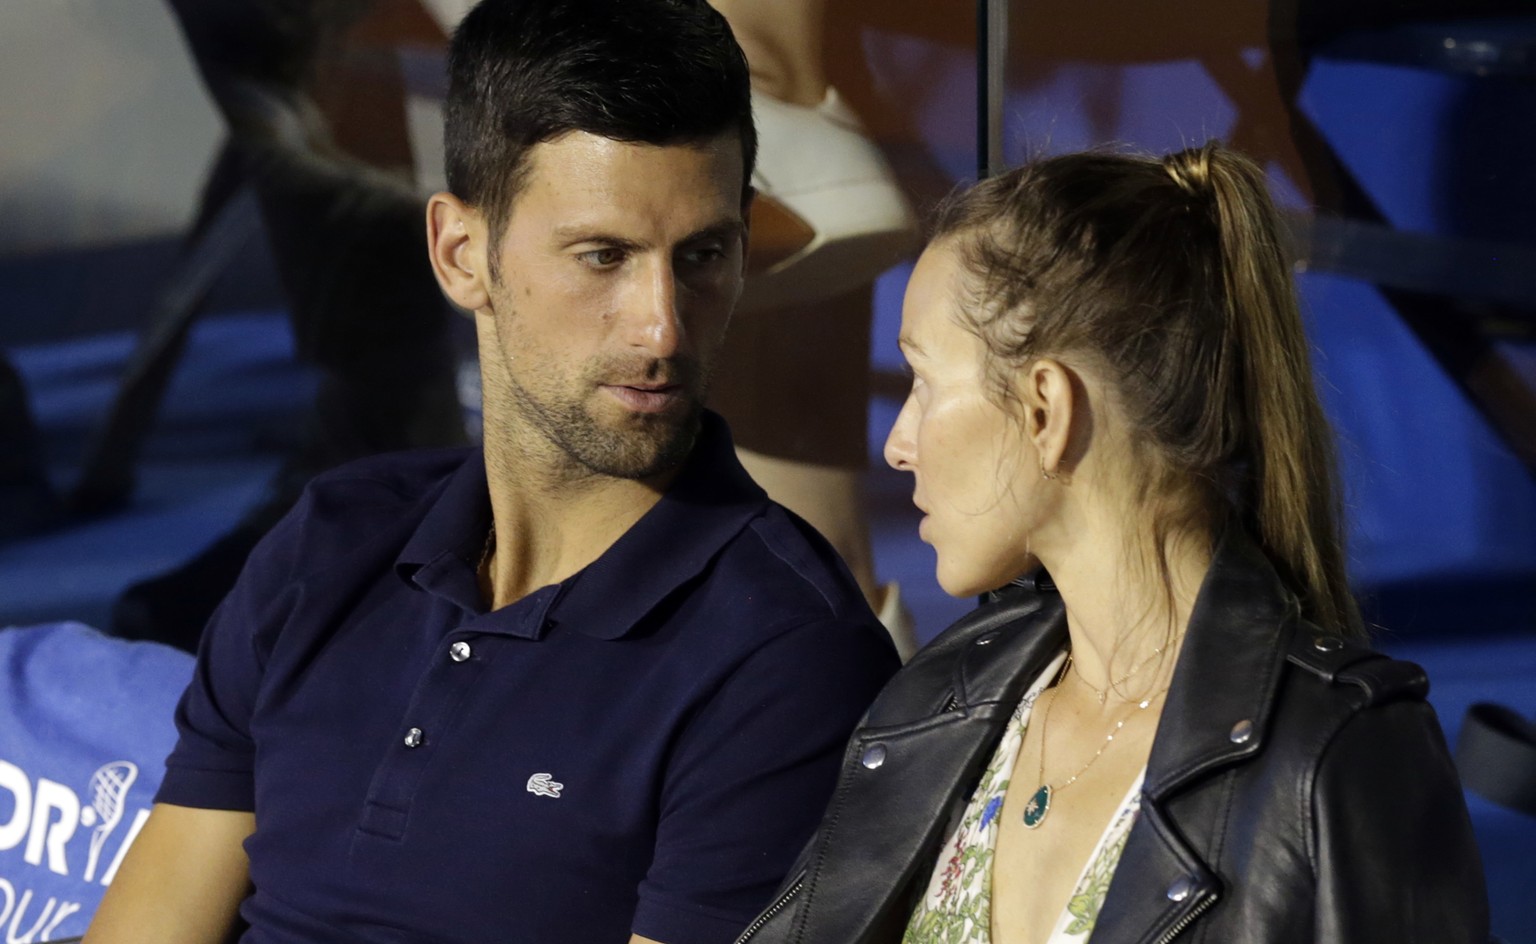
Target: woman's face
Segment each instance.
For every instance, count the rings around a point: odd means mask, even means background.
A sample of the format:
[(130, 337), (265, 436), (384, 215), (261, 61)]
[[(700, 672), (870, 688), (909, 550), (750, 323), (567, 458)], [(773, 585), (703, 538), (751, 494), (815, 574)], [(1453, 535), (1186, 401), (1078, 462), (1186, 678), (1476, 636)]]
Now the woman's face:
[(904, 298), (900, 344), (913, 376), (912, 388), (886, 441), (884, 456), (893, 469), (914, 473), (914, 503), (924, 514), (918, 535), (937, 552), (937, 582), (951, 595), (964, 596), (998, 588), (1035, 565), (1029, 542), (1030, 509), (1039, 476), (1036, 454), (1015, 417), (989, 397), (983, 362), (984, 343), (963, 325), (959, 304), (962, 271), (959, 258), (948, 242), (931, 246), (918, 261)]

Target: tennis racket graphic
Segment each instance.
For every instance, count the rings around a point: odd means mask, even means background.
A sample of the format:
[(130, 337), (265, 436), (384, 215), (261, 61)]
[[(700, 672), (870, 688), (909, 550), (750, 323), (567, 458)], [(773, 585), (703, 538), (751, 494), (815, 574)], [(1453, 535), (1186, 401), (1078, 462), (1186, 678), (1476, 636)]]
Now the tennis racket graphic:
[(91, 777), (88, 788), (92, 805), (81, 812), (81, 823), (88, 827), (96, 823), (91, 839), (84, 880), (88, 882), (93, 880), (102, 848), (107, 838), (122, 819), (127, 792), (137, 777), (138, 769), (134, 762), (118, 761), (103, 765)]

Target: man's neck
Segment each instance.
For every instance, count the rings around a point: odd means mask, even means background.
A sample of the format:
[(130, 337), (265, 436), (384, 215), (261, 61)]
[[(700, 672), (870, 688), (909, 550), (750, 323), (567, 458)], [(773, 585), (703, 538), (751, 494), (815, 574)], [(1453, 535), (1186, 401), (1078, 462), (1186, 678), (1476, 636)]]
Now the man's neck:
[(552, 461), (511, 448), (509, 444), (486, 442), (485, 454), (494, 525), (479, 572), (481, 589), (493, 610), (507, 606), (536, 590), (571, 577), (601, 556), (659, 501), (679, 470), (639, 481), (595, 474), (576, 475)]

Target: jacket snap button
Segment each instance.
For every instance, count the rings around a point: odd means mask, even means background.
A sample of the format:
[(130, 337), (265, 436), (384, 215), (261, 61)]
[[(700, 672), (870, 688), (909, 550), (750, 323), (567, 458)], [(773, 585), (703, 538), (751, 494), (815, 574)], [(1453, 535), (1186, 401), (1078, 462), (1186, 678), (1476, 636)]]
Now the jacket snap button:
[(1339, 637), (1327, 635), (1321, 635), (1314, 638), (1313, 643), (1315, 650), (1322, 652), (1333, 652), (1343, 647), (1343, 641)]
[(1173, 883), (1168, 889), (1166, 894), (1168, 899), (1175, 902), (1184, 902), (1194, 890), (1195, 884), (1194, 880), (1188, 877), (1182, 877)]
[(1232, 743), (1239, 744), (1245, 744), (1251, 739), (1253, 732), (1253, 725), (1250, 720), (1244, 719), (1236, 724), (1231, 730), (1229, 736)]
[(419, 728), (413, 727), (405, 734), (404, 743), (407, 748), (415, 748), (421, 745), (424, 740), (424, 732)]
[(461, 663), (469, 659), (472, 654), (472, 648), (467, 642), (461, 641), (457, 641), (452, 644), (449, 650), (450, 658), (457, 663)]
[(981, 636), (975, 641), (975, 645), (982, 646), (988, 645), (995, 641), (999, 634), (995, 632), (990, 632)]
[(868, 769), (874, 770), (883, 765), (887, 756), (887, 749), (882, 745), (877, 744), (866, 749), (861, 758), (861, 763)]

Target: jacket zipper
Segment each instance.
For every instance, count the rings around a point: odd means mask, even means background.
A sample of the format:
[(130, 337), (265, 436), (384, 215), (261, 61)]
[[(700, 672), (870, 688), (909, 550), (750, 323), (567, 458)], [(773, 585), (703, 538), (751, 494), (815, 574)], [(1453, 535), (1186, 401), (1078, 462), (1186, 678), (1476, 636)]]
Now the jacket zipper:
[(1168, 944), (1206, 911), (1216, 903), (1218, 895), (1213, 893), (1199, 902), (1198, 902), (1192, 910), (1181, 919), (1162, 936), (1157, 940), (1156, 944)]
[(804, 883), (803, 872), (802, 877), (797, 879), (790, 888), (756, 919), (745, 930), (736, 940), (735, 944), (744, 944), (758, 931), (787, 906), (800, 890)]

